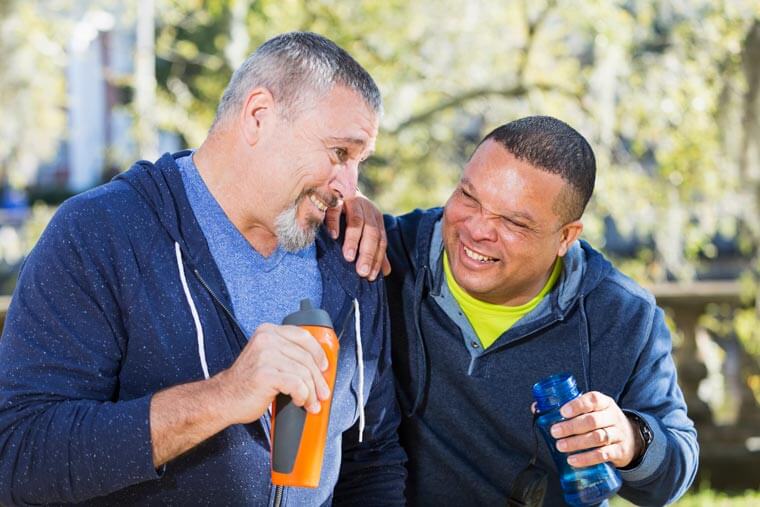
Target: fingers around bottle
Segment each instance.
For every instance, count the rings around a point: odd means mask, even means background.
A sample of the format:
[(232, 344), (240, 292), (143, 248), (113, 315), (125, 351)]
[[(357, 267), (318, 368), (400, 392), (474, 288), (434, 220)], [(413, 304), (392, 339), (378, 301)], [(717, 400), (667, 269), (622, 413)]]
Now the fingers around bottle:
[(597, 391), (593, 391), (585, 393), (570, 401), (561, 407), (560, 412), (563, 417), (569, 419), (580, 414), (603, 410), (607, 408), (613, 400), (609, 397)]
[(586, 467), (607, 462), (613, 462), (619, 459), (619, 457), (622, 453), (622, 447), (618, 444), (613, 444), (594, 449), (589, 451), (575, 454), (568, 456), (567, 460), (569, 465), (576, 468)]
[(276, 326), (276, 332), (284, 339), (300, 347), (309, 353), (320, 370), (325, 371), (329, 366), (326, 354), (317, 340), (308, 331), (296, 326)]
[(610, 426), (605, 428), (599, 428), (584, 434), (560, 439), (556, 441), (556, 447), (560, 452), (569, 453), (591, 449), (619, 443), (623, 440), (620, 432), (615, 426)]
[(553, 437), (557, 439), (575, 435), (582, 435), (599, 428), (604, 428), (615, 424), (615, 420), (613, 415), (610, 411), (602, 410), (602, 411), (587, 413), (552, 425), (550, 432)]
[[(297, 368), (305, 376), (307, 375), (315, 387), (317, 396), (320, 400), (324, 400), (328, 398), (330, 394), (328, 385), (321, 370), (319, 369), (312, 356), (302, 348), (296, 346), (292, 346), (283, 349), (281, 352), (288, 361), (294, 364), (290, 367)], [(286, 363), (285, 368), (289, 367)]]

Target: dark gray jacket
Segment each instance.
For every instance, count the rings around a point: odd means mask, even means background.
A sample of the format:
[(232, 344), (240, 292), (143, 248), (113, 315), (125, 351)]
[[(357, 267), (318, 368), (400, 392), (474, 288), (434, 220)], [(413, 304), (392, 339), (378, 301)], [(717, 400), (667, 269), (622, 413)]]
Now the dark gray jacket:
[[(660, 505), (678, 498), (693, 481), (698, 465), (698, 446), (693, 423), (689, 420), (671, 355), (671, 340), (662, 315), (652, 296), (622, 274), (584, 241), (574, 246), (565, 258), (561, 278), (546, 299), (484, 351), (478, 344), (467, 321), (456, 313), (457, 303), (447, 296), (440, 256), (442, 245), (439, 234), (433, 238), (442, 210), (434, 209), (386, 219), (392, 273), (387, 283), (391, 315), (394, 364), (402, 408), (401, 442), (409, 455), (407, 497), (411, 505), (505, 505), (517, 473), (526, 465), (533, 451), (530, 404), (532, 384), (548, 375), (565, 371), (574, 374), (582, 391), (598, 390), (614, 398), (622, 409), (639, 414), (653, 430), (654, 439), (637, 468), (620, 472), (624, 482), (619, 494), (638, 504)], [(563, 505), (557, 472), (545, 444), (540, 443), (539, 465), (550, 473), (546, 505)]]

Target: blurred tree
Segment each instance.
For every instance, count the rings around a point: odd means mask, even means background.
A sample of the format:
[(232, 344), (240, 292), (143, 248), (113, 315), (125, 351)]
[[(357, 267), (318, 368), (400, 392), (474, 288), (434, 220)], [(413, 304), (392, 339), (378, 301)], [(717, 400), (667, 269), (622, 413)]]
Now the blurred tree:
[[(587, 217), (586, 236), (604, 248), (606, 220), (611, 218), (621, 235), (639, 239), (634, 259), (619, 259), (625, 271), (642, 281), (693, 278), (716, 256), (724, 239), (753, 262), (743, 278), (748, 304), (733, 317), (734, 329), (750, 350), (760, 350), (760, 305), (758, 296), (760, 228), (760, 7), (756, 0), (493, 0), (408, 2), (400, 0), (345, 2), (330, 0), (155, 0), (157, 97), (155, 117), (161, 129), (179, 132), (188, 146), (198, 146), (213, 120), (216, 104), (233, 70), (251, 50), (273, 35), (290, 30), (311, 30), (330, 36), (366, 66), (381, 86), (386, 108), (377, 154), (366, 163), (361, 175), (362, 188), (386, 210), (397, 211), (443, 203), (478, 140), (490, 129), (511, 119), (530, 114), (549, 114), (565, 120), (583, 133), (596, 149), (599, 169), (597, 189)], [(0, 2), (0, 47), (14, 72), (0, 74), (0, 102), (6, 115), (0, 138), (0, 169), (7, 179), (22, 181), (25, 171), (52, 150), (63, 127), (60, 104), (64, 51), (51, 35), (66, 27), (55, 18), (50, 22), (51, 5), (65, 5), (63, 0)]]
[(725, 102), (736, 102), (749, 81), (742, 71), (744, 42), (760, 13), (754, 0), (723, 2), (705, 0), (644, 2), (600, 0), (474, 1), (433, 0), (426, 2), (374, 1), (356, 2), (289, 0), (159, 1), (157, 49), (163, 126), (180, 131), (191, 146), (200, 143), (212, 119), (216, 103), (232, 70), (246, 53), (274, 34), (294, 29), (313, 30), (330, 36), (357, 57), (376, 77), (385, 96), (386, 112), (377, 156), (369, 161), (361, 177), (366, 190), (385, 208), (394, 211), (442, 203), (475, 144), (489, 128), (525, 114), (552, 114), (568, 121), (591, 139), (599, 156), (599, 184), (588, 234), (602, 242), (602, 217), (612, 216), (622, 233), (653, 237), (652, 250), (641, 252), (648, 268), (639, 274), (651, 279), (692, 277), (699, 265), (689, 261), (716, 255), (711, 240), (718, 232), (733, 238), (756, 207), (755, 197), (744, 192), (738, 201), (735, 197), (752, 171), (740, 168), (741, 157), (730, 150), (727, 132), (743, 131), (735, 116), (725, 114)]
[(47, 2), (35, 0), (1, 0), (0, 5), (0, 52), (3, 63), (3, 70), (0, 74), (0, 109), (4, 113), (0, 126), (0, 188), (6, 185), (19, 189), (29, 184), (39, 165), (55, 154), (65, 129), (65, 49), (61, 35), (67, 28), (68, 23), (55, 13), (67, 3), (54, 0)]
[[(191, 146), (199, 144), (213, 118), (215, 105), (232, 71), (246, 54), (272, 35), (289, 30), (310, 30), (325, 34), (343, 46), (368, 68), (383, 89), (386, 110), (377, 154), (366, 163), (361, 176), (363, 189), (386, 210), (400, 211), (443, 203), (476, 143), (490, 128), (527, 114), (551, 114), (567, 121), (590, 139), (598, 156), (598, 186), (588, 214), (586, 235), (603, 247), (606, 216), (624, 236), (640, 239), (634, 260), (620, 259), (626, 271), (643, 281), (694, 278), (718, 253), (717, 239), (733, 240), (745, 257), (754, 256), (756, 266), (745, 275), (749, 301), (757, 299), (760, 235), (760, 156), (758, 119), (760, 115), (760, 51), (758, 47), (760, 8), (755, 0), (661, 0), (657, 2), (610, 0), (498, 0), (405, 2), (398, 0), (352, 2), (297, 0), (158, 1), (158, 74), (162, 127), (180, 131)], [(736, 313), (735, 327), (752, 351), (760, 348), (758, 308), (748, 307)]]

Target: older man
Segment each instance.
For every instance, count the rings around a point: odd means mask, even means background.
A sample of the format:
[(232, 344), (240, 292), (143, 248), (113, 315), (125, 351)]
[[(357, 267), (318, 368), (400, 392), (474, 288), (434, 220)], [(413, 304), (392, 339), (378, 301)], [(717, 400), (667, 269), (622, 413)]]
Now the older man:
[[(568, 462), (576, 468), (609, 461), (619, 469), (623, 482), (620, 494), (638, 504), (659, 505), (675, 500), (689, 487), (696, 473), (698, 448), (694, 427), (688, 417), (671, 356), (671, 338), (653, 297), (617, 270), (586, 242), (578, 239), (583, 228), (581, 217), (594, 188), (596, 166), (592, 148), (576, 130), (551, 117), (528, 117), (502, 126), (487, 135), (477, 148), (445, 207), (386, 218), (391, 274), (387, 281), (392, 325), (393, 355), (403, 413), (400, 438), (409, 456), (408, 500), (415, 505), (504, 505), (508, 498), (525, 499), (530, 480), (515, 480), (529, 462), (534, 449), (530, 408), (532, 383), (554, 373), (571, 372), (585, 394), (561, 408), (565, 421), (552, 426), (558, 449), (570, 455)], [(547, 447), (540, 445), (537, 465), (549, 474), (546, 505), (564, 505), (558, 474)], [(343, 251), (355, 250), (356, 230), (351, 230)]]
[(287, 489), (282, 497), (285, 505), (315, 505), (356, 501), (372, 504), (403, 504), (404, 455), (395, 436), (399, 418), (389, 361), (387, 313), (382, 283), (360, 279), (334, 242), (319, 230), (327, 209), (355, 194), (358, 164), (373, 151), (382, 107), (379, 91), (369, 74), (343, 50), (323, 37), (308, 33), (289, 33), (266, 41), (234, 74), (224, 94), (208, 137), (197, 150), (162, 156), (155, 164), (140, 162), (112, 182), (67, 201), (60, 208), (23, 267), (0, 345), (0, 500), (4, 505), (82, 502), (95, 505), (152, 504), (265, 505), (271, 501), (269, 407), (277, 393), (289, 394), (296, 404), (318, 413), (329, 391), (322, 373), (327, 360), (318, 343), (302, 328), (278, 325), (305, 297), (328, 312), (342, 335), (324, 464), (318, 489)]

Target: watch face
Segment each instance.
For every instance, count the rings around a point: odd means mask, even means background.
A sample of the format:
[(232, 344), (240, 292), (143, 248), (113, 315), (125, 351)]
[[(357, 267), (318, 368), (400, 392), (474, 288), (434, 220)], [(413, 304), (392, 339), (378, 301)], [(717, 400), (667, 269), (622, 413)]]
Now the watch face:
[(653, 434), (647, 423), (639, 416), (634, 416), (634, 419), (638, 425), (639, 431), (644, 442), (647, 447), (653, 439)]
[(646, 444), (649, 445), (653, 439), (653, 434), (652, 432), (646, 423), (642, 421), (641, 428), (642, 435)]

